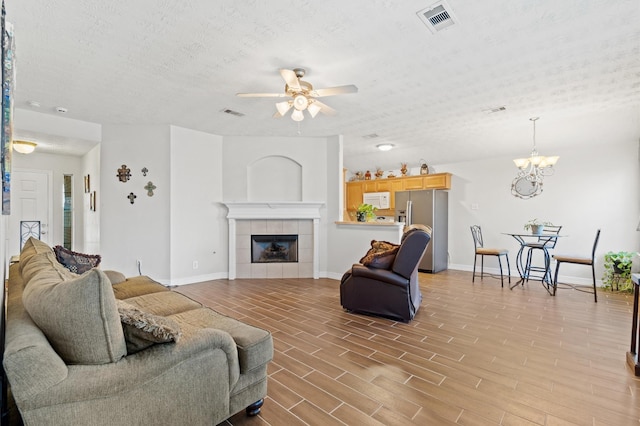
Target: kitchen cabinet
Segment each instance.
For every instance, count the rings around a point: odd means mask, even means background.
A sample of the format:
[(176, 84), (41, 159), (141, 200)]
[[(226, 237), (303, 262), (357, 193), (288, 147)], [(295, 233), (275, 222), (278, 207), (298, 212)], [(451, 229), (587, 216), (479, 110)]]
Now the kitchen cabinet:
[(395, 209), (395, 193), (399, 191), (429, 189), (438, 189), (447, 190), (451, 188), (451, 173), (438, 173), (436, 174), (377, 179), (347, 182), (346, 185), (346, 209), (350, 211), (355, 211), (362, 202), (364, 193), (373, 192), (390, 192), (390, 209)]

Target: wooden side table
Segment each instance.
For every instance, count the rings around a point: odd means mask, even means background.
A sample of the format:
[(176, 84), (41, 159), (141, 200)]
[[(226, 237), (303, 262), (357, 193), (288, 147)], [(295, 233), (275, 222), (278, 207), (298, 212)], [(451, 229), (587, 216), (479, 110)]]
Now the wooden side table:
[(627, 362), (634, 372), (635, 376), (640, 376), (640, 363), (638, 357), (638, 353), (640, 352), (639, 323), (640, 323), (639, 312), (640, 280), (640, 274), (633, 273), (631, 278), (634, 285), (634, 295), (632, 324), (631, 341), (630, 351), (627, 354)]

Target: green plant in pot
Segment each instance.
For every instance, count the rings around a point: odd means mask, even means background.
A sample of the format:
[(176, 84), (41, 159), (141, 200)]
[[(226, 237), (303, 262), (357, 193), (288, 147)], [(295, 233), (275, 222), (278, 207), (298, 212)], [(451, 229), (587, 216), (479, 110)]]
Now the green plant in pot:
[(375, 217), (375, 213), (374, 213), (377, 208), (370, 204), (364, 203), (357, 207), (356, 213), (356, 217), (358, 222), (365, 222), (370, 220)]
[(550, 226), (554, 225), (550, 222), (544, 221), (539, 221), (536, 217), (536, 219), (529, 220), (529, 221), (525, 223), (524, 228), (525, 230), (530, 231), (534, 235), (541, 235), (545, 226)]
[(606, 289), (616, 289), (623, 292), (633, 292), (633, 284), (631, 280), (631, 275), (632, 263), (633, 257), (638, 253), (632, 252), (627, 252), (623, 251), (615, 252), (610, 251), (605, 254), (604, 259), (604, 274), (602, 280), (603, 284), (602, 287)]

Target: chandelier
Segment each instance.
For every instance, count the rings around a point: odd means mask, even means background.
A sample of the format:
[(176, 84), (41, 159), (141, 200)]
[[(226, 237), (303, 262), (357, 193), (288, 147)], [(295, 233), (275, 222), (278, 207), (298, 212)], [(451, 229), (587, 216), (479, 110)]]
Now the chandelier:
[(542, 191), (542, 185), (544, 176), (548, 176), (553, 174), (554, 170), (553, 166), (557, 163), (559, 156), (553, 156), (547, 157), (539, 155), (536, 144), (535, 131), (536, 122), (540, 117), (534, 117), (529, 120), (533, 122), (533, 147), (530, 157), (514, 159), (514, 163), (519, 169), (517, 175), (512, 184), (512, 194), (521, 198), (530, 198), (540, 194)]

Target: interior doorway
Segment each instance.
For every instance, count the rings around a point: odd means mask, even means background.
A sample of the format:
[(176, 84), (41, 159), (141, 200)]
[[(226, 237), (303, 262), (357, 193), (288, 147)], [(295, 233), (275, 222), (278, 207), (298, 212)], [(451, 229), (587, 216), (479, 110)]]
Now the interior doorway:
[(50, 244), (49, 226), (52, 220), (52, 205), (51, 192), (52, 172), (43, 170), (28, 170), (14, 169), (12, 174), (11, 191), (11, 213), (9, 217), (8, 240), (9, 255), (17, 255), (20, 251), (20, 221), (40, 221), (40, 239), (45, 243)]

